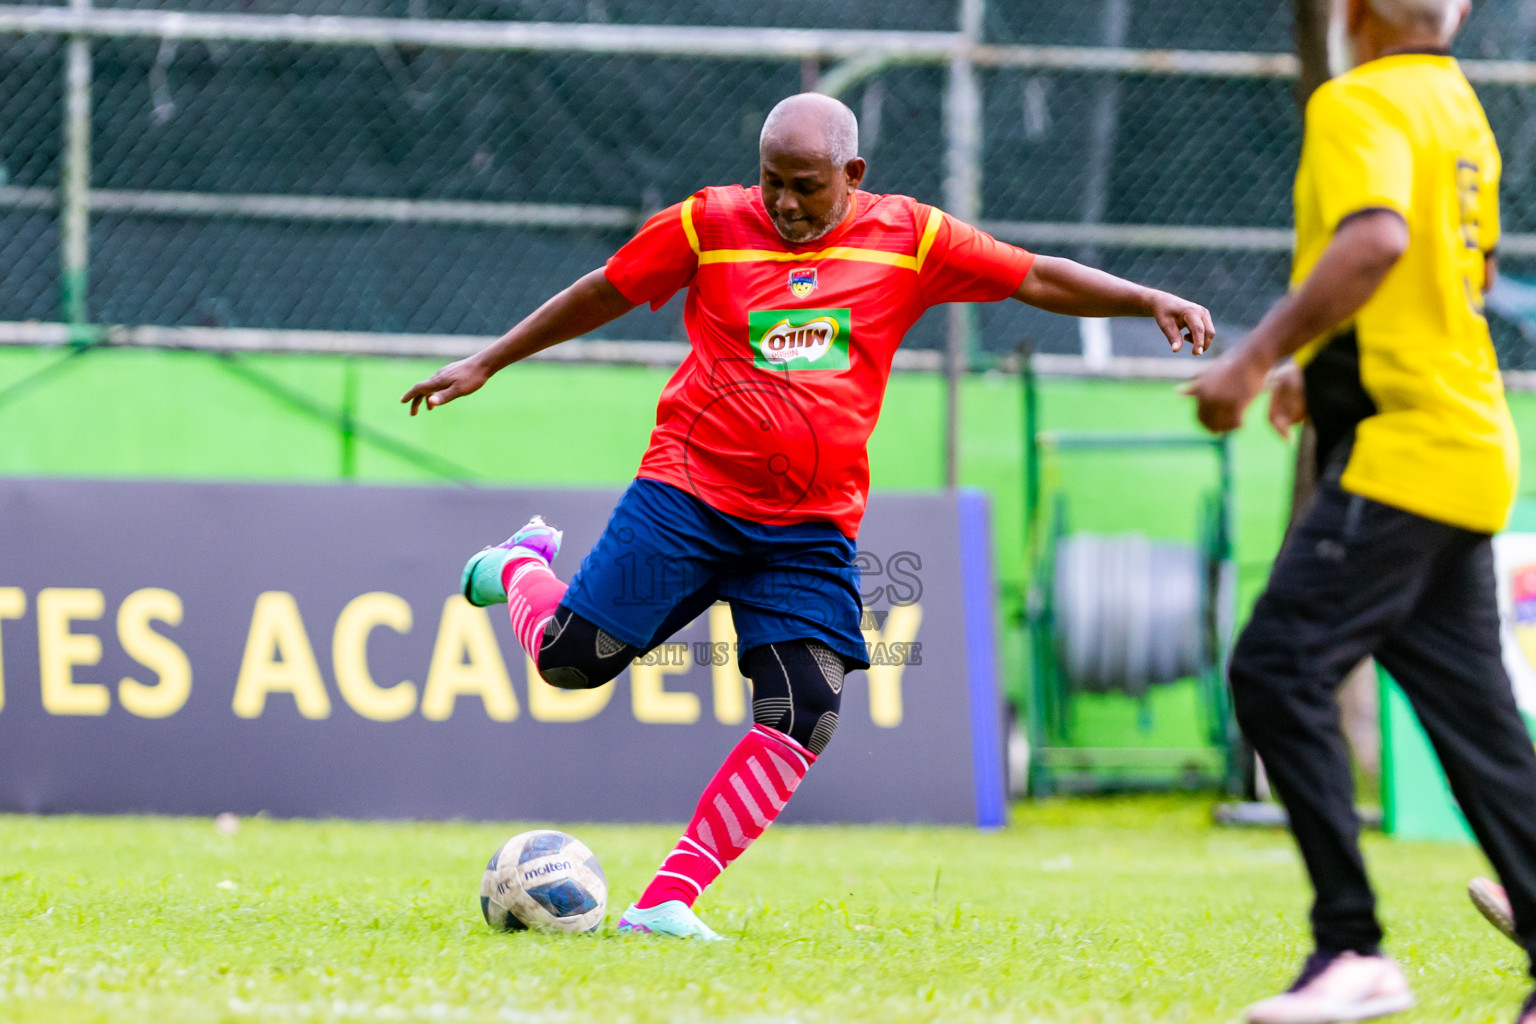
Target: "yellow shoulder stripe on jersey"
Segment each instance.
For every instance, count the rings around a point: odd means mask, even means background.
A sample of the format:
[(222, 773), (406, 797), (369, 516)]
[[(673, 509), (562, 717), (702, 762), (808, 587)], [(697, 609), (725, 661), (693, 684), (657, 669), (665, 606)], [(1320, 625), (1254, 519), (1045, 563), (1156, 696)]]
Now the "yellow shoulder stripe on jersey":
[(699, 254), (699, 264), (761, 262), (806, 262), (838, 259), (883, 264), (914, 271), (918, 270), (918, 259), (912, 256), (878, 250), (852, 247), (830, 247), (823, 250), (805, 253), (794, 253), (765, 250), (714, 250), (704, 251)]
[(695, 198), (691, 196), (681, 204), (681, 223), (688, 242), (694, 254), (700, 254), (701, 250), (695, 227), (692, 219), (692, 215)]
[(939, 229), (942, 224), (944, 215), (938, 208), (932, 208), (921, 238), (916, 257), (916, 269), (920, 272), (935, 241)]

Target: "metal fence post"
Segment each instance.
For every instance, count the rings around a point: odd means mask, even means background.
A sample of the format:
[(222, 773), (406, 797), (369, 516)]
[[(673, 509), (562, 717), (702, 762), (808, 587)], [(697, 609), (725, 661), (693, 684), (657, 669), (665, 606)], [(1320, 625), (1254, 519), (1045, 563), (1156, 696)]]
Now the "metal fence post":
[[(1105, 76), (1095, 84), (1087, 144), (1084, 155), (1082, 224), (1097, 225), (1104, 222), (1109, 211), (1116, 140), (1120, 125), (1123, 89), (1120, 77)], [(1083, 358), (1090, 367), (1104, 369), (1113, 357), (1113, 334), (1109, 319), (1081, 318), (1078, 323)], [(1131, 15), (1130, 0), (1104, 0), (1101, 15), (1101, 43), (1108, 48), (1124, 47), (1127, 38)], [(1076, 256), (1081, 262), (1096, 266), (1100, 263), (1101, 253), (1097, 246), (1085, 246)]]
[[(90, 321), (88, 304), (90, 151), (91, 147), (92, 63), (89, 37), (82, 35), (71, 35), (67, 50), (63, 163), (60, 190), (61, 303), (63, 318), (72, 326), (71, 338), (76, 344), (88, 340), (83, 329)], [(82, 12), (90, 10), (92, 0), (71, 0), (71, 11)]]
[[(969, 223), (976, 223), (980, 214), (982, 103), (971, 51), (981, 42), (986, 0), (961, 0), (959, 16), (962, 45), (950, 58), (946, 106), (947, 165), (946, 204), (951, 215)], [(948, 310), (945, 486), (954, 488), (959, 480), (961, 383), (970, 363), (975, 316), (971, 305), (955, 304)]]

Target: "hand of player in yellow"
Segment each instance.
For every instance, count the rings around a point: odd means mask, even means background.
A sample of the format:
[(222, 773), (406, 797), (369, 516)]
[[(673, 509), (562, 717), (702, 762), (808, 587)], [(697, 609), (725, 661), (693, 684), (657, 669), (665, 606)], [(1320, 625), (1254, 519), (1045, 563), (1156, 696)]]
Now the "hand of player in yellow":
[(1269, 383), (1271, 391), (1267, 420), (1283, 439), (1289, 440), (1292, 428), (1306, 420), (1308, 413), (1302, 369), (1295, 362), (1287, 362), (1269, 374)]
[(1184, 387), (1183, 393), (1194, 397), (1198, 402), (1197, 416), (1202, 425), (1214, 433), (1225, 433), (1241, 427), (1245, 410), (1263, 388), (1267, 368), (1254, 361), (1246, 347), (1228, 353)]

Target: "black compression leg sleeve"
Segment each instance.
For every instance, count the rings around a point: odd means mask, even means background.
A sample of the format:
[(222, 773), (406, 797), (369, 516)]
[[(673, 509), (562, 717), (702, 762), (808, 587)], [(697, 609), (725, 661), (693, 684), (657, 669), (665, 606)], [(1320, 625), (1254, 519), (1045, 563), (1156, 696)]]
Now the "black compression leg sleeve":
[(616, 638), (562, 604), (546, 626), (536, 661), (541, 675), (551, 685), (564, 689), (588, 689), (600, 686), (617, 677), (639, 652), (638, 648)]
[(836, 729), (846, 667), (840, 656), (823, 644), (809, 639), (768, 644), (751, 649), (742, 658), (743, 672), (753, 681), (753, 714), (757, 723), (785, 733), (817, 755), (822, 753)]

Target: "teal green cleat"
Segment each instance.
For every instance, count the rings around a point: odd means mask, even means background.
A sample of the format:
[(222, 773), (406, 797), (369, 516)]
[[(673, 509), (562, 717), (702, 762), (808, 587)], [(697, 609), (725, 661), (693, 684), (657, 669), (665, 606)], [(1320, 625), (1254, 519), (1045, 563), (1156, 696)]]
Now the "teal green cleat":
[(506, 602), (506, 592), (502, 583), (502, 572), (507, 562), (514, 558), (533, 557), (549, 565), (558, 554), (563, 536), (562, 532), (547, 525), (540, 516), (535, 515), (526, 525), (501, 544), (482, 549), (469, 559), (464, 568), (461, 578), (461, 593), (474, 606), (485, 607)]
[(715, 932), (698, 917), (689, 906), (678, 900), (671, 900), (647, 909), (640, 909), (632, 904), (622, 916), (617, 927), (619, 934), (642, 935), (646, 934), (711, 942), (725, 941), (724, 937)]

